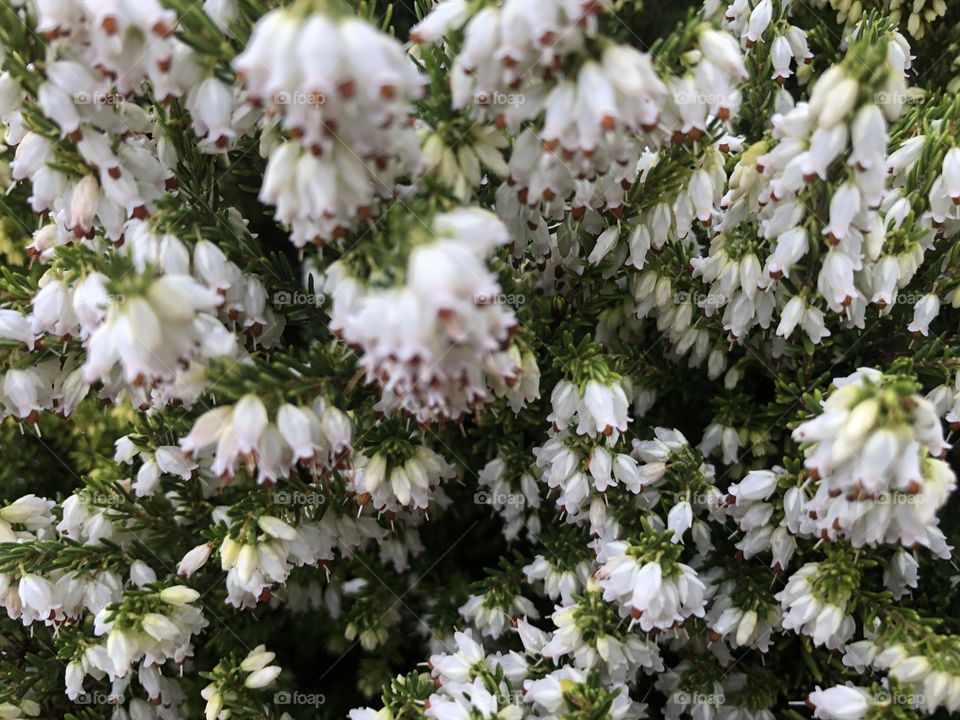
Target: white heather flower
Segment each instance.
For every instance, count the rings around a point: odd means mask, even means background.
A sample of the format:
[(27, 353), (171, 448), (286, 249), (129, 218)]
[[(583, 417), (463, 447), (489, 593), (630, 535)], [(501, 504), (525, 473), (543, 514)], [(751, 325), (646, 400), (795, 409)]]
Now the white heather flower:
[(620, 234), (620, 226), (614, 225), (604, 231), (597, 239), (595, 246), (588, 257), (588, 261), (593, 264), (598, 264), (603, 258), (607, 256), (619, 240)]
[(794, 432), (794, 439), (809, 444), (805, 464), (818, 482), (815, 496), (806, 504), (800, 530), (831, 538), (844, 534), (856, 547), (883, 542), (890, 542), (939, 548), (940, 542), (936, 513), (957, 484), (954, 473), (939, 457), (947, 449), (940, 420), (929, 401), (898, 386), (876, 370), (863, 368), (848, 377), (834, 382), (838, 387), (825, 402), (823, 414), (800, 425)]
[(569, 447), (567, 441), (570, 435), (565, 431), (553, 434), (541, 447), (534, 450), (537, 465), (542, 471), (542, 480), (552, 489), (559, 489), (560, 493), (556, 501), (556, 505), (572, 516), (578, 515), (589, 502), (591, 494), (591, 484), (589, 476), (584, 470), (584, 465), (590, 465), (585, 458), (580, 458), (577, 452)]
[[(269, 116), (277, 115), (294, 139), (273, 144), (260, 196), (262, 201), (277, 206), (276, 218), (291, 227), (291, 239), (299, 248), (309, 242), (322, 243), (338, 239), (360, 219), (371, 217), (380, 198), (389, 198), (398, 177), (415, 171), (420, 164), (419, 141), (409, 119), (411, 102), (422, 94), (423, 80), (397, 40), (357, 18), (314, 13), (303, 16), (284, 8), (268, 13), (258, 21), (244, 51), (234, 59), (233, 66), (247, 88), (251, 100), (263, 106)], [(216, 131), (223, 138), (229, 130), (228, 126)], [(297, 61), (290, 63), (287, 55), (293, 51)], [(223, 106), (228, 99), (225, 95), (219, 102)]]
[(946, 192), (951, 199), (956, 203), (960, 202), (960, 148), (955, 148), (950, 149), (945, 155), (942, 168), (942, 177)]
[(244, 686), (251, 689), (261, 689), (270, 686), (280, 674), (281, 670), (280, 666), (267, 666), (254, 671), (244, 680)]
[(490, 637), (496, 641), (517, 618), (524, 617), (537, 620), (540, 614), (529, 599), (519, 595), (507, 598), (505, 604), (500, 604), (491, 595), (471, 595), (459, 609), (460, 615), (466, 620), (474, 625), (482, 634)]
[(598, 434), (610, 437), (616, 432), (621, 433), (626, 432), (629, 420), (628, 413), (629, 403), (621, 385), (617, 383), (607, 385), (595, 380), (591, 380), (587, 382), (578, 412), (579, 420), (576, 432), (593, 437)]
[(21, 618), (25, 626), (36, 620), (46, 620), (52, 611), (56, 610), (59, 606), (52, 586), (46, 579), (38, 575), (26, 574), (21, 577), (18, 584), (18, 592), (22, 608)]
[(212, 545), (205, 543), (195, 547), (186, 554), (181, 560), (177, 567), (177, 573), (180, 578), (185, 579), (189, 577), (206, 563), (213, 549)]
[(887, 140), (887, 124), (880, 109), (874, 104), (864, 105), (857, 113), (851, 127), (852, 151), (848, 163), (862, 170), (867, 170), (877, 165), (886, 163)]
[[(808, 251), (809, 243), (806, 230), (800, 226), (787, 231), (778, 237), (774, 252), (767, 258), (765, 271), (774, 279), (781, 276), (789, 278), (790, 274), (790, 268), (804, 257)], [(790, 302), (799, 297), (795, 295)]]
[(774, 40), (771, 46), (771, 59), (774, 71), (772, 79), (779, 80), (789, 78), (792, 74), (790, 66), (793, 58), (791, 46), (789, 40), (784, 36), (778, 36)]
[(938, 316), (940, 309), (940, 300), (938, 296), (934, 294), (926, 294), (918, 301), (914, 307), (914, 314), (912, 322), (908, 326), (908, 331), (920, 334), (926, 337), (929, 332), (929, 324)]
[(99, 186), (96, 179), (93, 175), (87, 175), (77, 183), (71, 194), (70, 217), (67, 228), (73, 230), (76, 236), (80, 237), (85, 235), (92, 230), (94, 218), (97, 212), (100, 200), (99, 193)]
[(155, 379), (172, 379), (179, 363), (192, 357), (201, 337), (196, 319), (198, 313), (212, 312), (220, 303), (219, 295), (196, 282), (192, 277), (167, 275), (153, 282), (145, 295), (118, 300), (110, 304), (106, 320), (89, 336), (87, 360), (84, 365), (84, 377), (89, 383), (103, 378), (116, 363), (121, 363), (125, 381), (135, 384)]
[(512, 343), (507, 351), (493, 354), (487, 359), (487, 373), (494, 392), (498, 397), (505, 397), (515, 414), (540, 397), (540, 370), (534, 353), (520, 349), (516, 343)]
[(871, 704), (871, 696), (866, 689), (848, 685), (840, 685), (822, 690), (818, 688), (808, 696), (808, 702), (814, 707), (814, 717), (823, 720), (859, 720), (865, 716)]
[(683, 537), (687, 530), (689, 530), (693, 522), (693, 511), (689, 502), (685, 500), (678, 503), (671, 508), (668, 514), (668, 519), (667, 528), (673, 532), (672, 542), (683, 542)]
[(71, 300), (71, 293), (61, 280), (48, 273), (41, 281), (41, 288), (33, 298), (32, 329), (35, 334), (52, 333), (61, 337), (70, 336), (75, 330), (77, 319), (73, 312)]
[(276, 424), (280, 434), (293, 451), (294, 460), (315, 460), (324, 444), (325, 440), (320, 424), (320, 420), (311, 408), (300, 408), (288, 403), (281, 406), (277, 413)]
[(766, 500), (777, 487), (777, 476), (773, 471), (767, 470), (749, 471), (741, 482), (731, 485), (727, 493), (733, 497), (738, 505), (744, 502)]
[(186, 106), (191, 115), (194, 132), (216, 148), (225, 149), (236, 134), (231, 124), (234, 102), (233, 93), (230, 87), (212, 75), (192, 88), (187, 95)]
[(563, 430), (576, 413), (579, 405), (579, 394), (577, 388), (571, 381), (561, 380), (554, 387), (551, 393), (551, 400), (552, 412), (547, 418), (557, 431)]
[(30, 319), (15, 310), (4, 309), (0, 309), (0, 338), (16, 340), (27, 345), (28, 349), (33, 350), (36, 339), (35, 334), (32, 329)]
[(533, 562), (522, 569), (529, 583), (538, 580), (544, 581), (544, 591), (548, 597), (555, 600), (560, 599), (563, 604), (572, 604), (574, 595), (580, 592), (586, 585), (590, 572), (590, 565), (585, 562), (579, 563), (574, 569), (568, 569), (553, 563), (543, 555), (537, 555)]
[(249, 652), (245, 658), (241, 663), (240, 668), (245, 672), (254, 672), (263, 668), (270, 664), (275, 657), (275, 653), (266, 650), (266, 646), (261, 644)]
[(737, 584), (736, 578), (731, 578), (721, 583), (717, 589), (707, 619), (712, 639), (724, 638), (732, 648), (745, 647), (754, 647), (763, 652), (768, 652), (775, 635), (779, 630), (781, 619), (780, 608), (774, 604), (760, 603), (753, 607), (742, 607), (735, 604), (733, 597)]
[(424, 715), (435, 720), (446, 720), (452, 718), (478, 717), (483, 718), (519, 718), (522, 713), (519, 707), (501, 698), (499, 693), (494, 694), (485, 686), (483, 678), (476, 678), (473, 682), (458, 685), (449, 689), (449, 693), (431, 695)]
[(291, 526), (282, 520), (273, 516), (267, 515), (262, 515), (257, 519), (257, 523), (261, 530), (275, 538), (288, 541), (295, 541), (299, 537), (296, 530)]
[[(182, 452), (188, 456), (202, 454), (208, 447), (215, 446), (215, 456), (210, 466), (211, 473), (232, 478), (240, 461), (245, 463), (249, 471), (257, 469), (257, 481), (261, 484), (271, 484), (281, 477), (286, 477), (298, 460), (314, 473), (348, 459), (350, 431), (348, 418), (318, 397), (311, 407), (282, 406), (275, 422), (271, 422), (264, 404), (255, 394), (244, 395), (234, 406), (221, 406), (208, 411), (197, 419), (190, 433), (179, 441)], [(176, 465), (182, 477), (188, 477), (194, 466), (180, 460)], [(325, 427), (333, 433), (334, 443), (325, 431)], [(328, 420), (325, 424), (318, 412)]]
[(707, 26), (699, 37), (699, 47), (707, 59), (715, 65), (727, 71), (731, 76), (743, 78), (748, 75), (741, 51), (734, 38), (729, 34), (711, 29)]
[[(614, 682), (625, 682), (634, 676), (640, 668), (648, 672), (659, 672), (663, 670), (657, 646), (630, 633), (622, 635), (600, 631), (591, 633), (588, 625), (594, 616), (590, 600), (582, 600), (580, 604), (572, 602), (563, 607), (558, 606), (551, 619), (556, 627), (550, 640), (539, 652), (545, 657), (556, 660), (566, 655), (570, 656), (576, 666), (584, 670), (601, 669), (605, 677)], [(599, 599), (599, 591), (594, 583), (587, 597), (593, 596)]]
[(153, 495), (159, 487), (160, 473), (160, 468), (154, 460), (150, 459), (143, 464), (138, 472), (136, 481), (133, 486), (137, 497), (147, 497)]
[(410, 457), (403, 462), (389, 463), (387, 458), (378, 452), (369, 459), (358, 457), (353, 460), (353, 470), (347, 473), (351, 488), (358, 496), (357, 501), (362, 506), (370, 502), (379, 510), (398, 511), (402, 508), (416, 508), (426, 510), (435, 491), (442, 482), (455, 476), (455, 470), (440, 454), (424, 446), (417, 446)]
[[(826, 595), (835, 579), (821, 574), (824, 570), (822, 563), (810, 562), (801, 567), (790, 577), (785, 588), (774, 596), (780, 602), (784, 612), (782, 623), (783, 628), (810, 636), (815, 645), (823, 645), (832, 650), (842, 649), (854, 632), (855, 624), (852, 617), (846, 614), (846, 609), (831, 602)], [(844, 591), (849, 595), (850, 587)]]
[(458, 27), (469, 17), (469, 6), (466, 0), (450, 0), (446, 2), (438, 3), (432, 11), (411, 30), (410, 36), (413, 41), (418, 43), (435, 42), (441, 39), (451, 28)]
[(30, 494), (20, 498), (0, 509), (0, 519), (6, 523), (23, 524), (32, 530), (51, 523), (50, 511), (53, 506), (53, 502)]
[(643, 562), (636, 556), (629, 554), (630, 544), (621, 540), (603, 544), (597, 558), (602, 565), (597, 575), (603, 590), (604, 600), (611, 601), (616, 600), (624, 617), (631, 616), (646, 633), (654, 628), (666, 629), (682, 623), (690, 616), (703, 617), (705, 609), (704, 604), (705, 586), (693, 569), (683, 563), (674, 563), (665, 567), (656, 561)]
[(363, 350), (360, 362), (368, 380), (383, 387), (382, 411), (401, 409), (423, 422), (460, 418), (475, 404), (491, 401), (486, 374), (490, 368), (484, 360), (503, 349), (516, 322), (512, 310), (494, 301), (501, 289), (485, 264), (485, 258), (508, 239), (506, 227), (491, 213), (475, 208), (463, 208), (434, 216), (431, 224), (436, 240), (415, 246), (407, 261), (405, 285), (386, 289), (364, 288), (356, 296), (340, 294), (345, 283), (354, 283), (334, 269), (328, 273), (326, 292), (334, 297), (331, 326), (346, 342)]
[(454, 633), (454, 641), (457, 649), (455, 653), (436, 654), (430, 658), (431, 674), (443, 684), (462, 683), (472, 679), (471, 674), (476, 666), (485, 659), (485, 653), (482, 645), (473, 638), (472, 631), (468, 630), (464, 632), (458, 631)]
[(761, 0), (753, 9), (750, 14), (747, 28), (746, 37), (747, 45), (749, 46), (759, 41), (764, 32), (771, 22), (773, 9), (772, 0)]
[(0, 398), (9, 413), (14, 415), (18, 418), (32, 422), (36, 422), (39, 411), (43, 409), (46, 402), (47, 386), (41, 373), (35, 367), (22, 370), (12, 368), (5, 373)]
[(200, 597), (197, 591), (185, 586), (176, 585), (165, 588), (159, 593), (160, 599), (167, 603), (180, 606), (194, 602)]
[(564, 694), (564, 688), (582, 682), (585, 678), (584, 673), (569, 667), (565, 667), (554, 671), (542, 679), (524, 681), (525, 698), (541, 706), (549, 713), (554, 716), (560, 712), (565, 706)]

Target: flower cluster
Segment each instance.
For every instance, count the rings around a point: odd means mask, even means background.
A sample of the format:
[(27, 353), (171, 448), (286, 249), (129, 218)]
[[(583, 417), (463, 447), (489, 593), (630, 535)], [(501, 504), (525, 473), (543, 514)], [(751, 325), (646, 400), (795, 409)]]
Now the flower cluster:
[[(836, 594), (825, 580), (832, 576), (837, 577), (836, 566), (813, 562), (805, 564), (792, 575), (783, 591), (774, 596), (781, 602), (784, 613), (782, 624), (784, 630), (793, 630), (810, 636), (816, 645), (824, 645), (831, 650), (842, 649), (854, 632), (854, 619), (845, 612), (846, 605), (843, 593), (848, 597), (852, 589), (849, 585), (840, 584), (840, 595)], [(849, 578), (839, 577), (849, 583)]]
[[(379, 202), (391, 196), (398, 179), (417, 169), (420, 161), (419, 144), (409, 122), (411, 101), (421, 94), (423, 81), (397, 41), (359, 19), (318, 12), (302, 17), (298, 11), (281, 9), (270, 12), (258, 22), (243, 53), (237, 56), (232, 65), (249, 93), (247, 101), (263, 108), (268, 125), (261, 145), (269, 157), (260, 194), (261, 201), (276, 206), (276, 218), (291, 227), (291, 239), (298, 248), (309, 242), (320, 244), (340, 238), (360, 220), (371, 218)], [(297, 61), (285, 61), (291, 51)], [(273, 129), (279, 122), (282, 136)]]
[[(451, 479), (456, 473), (455, 469), (438, 453), (424, 446), (419, 446), (409, 453), (376, 452), (370, 458), (360, 457), (355, 460), (353, 469), (349, 473), (348, 490), (357, 495), (357, 503), (362, 507), (369, 503), (379, 511), (397, 512), (400, 508), (427, 510), (433, 492), (442, 481)], [(410, 454), (408, 458), (402, 460), (402, 454)]]
[(601, 564), (598, 574), (604, 599), (616, 602), (622, 616), (632, 618), (645, 632), (655, 628), (668, 629), (682, 624), (690, 617), (704, 617), (704, 599), (706, 587), (694, 569), (685, 564), (676, 562), (677, 545), (664, 546), (664, 535), (659, 535), (637, 545), (627, 541), (614, 541), (603, 544), (596, 561)]
[(938, 528), (937, 513), (957, 484), (954, 473), (940, 457), (947, 451), (939, 418), (931, 403), (913, 393), (911, 386), (867, 367), (834, 383), (837, 388), (823, 404), (823, 413), (799, 426), (793, 433), (796, 440), (809, 444), (805, 464), (816, 483), (815, 495), (804, 504), (799, 530), (829, 539), (846, 536), (855, 547), (879, 543), (926, 546), (944, 558), (950, 555), (942, 533)]
[[(255, 394), (244, 395), (234, 406), (219, 406), (199, 416), (190, 432), (180, 440), (180, 446), (185, 456), (201, 458), (213, 476), (230, 478), (234, 475), (240, 462), (244, 460), (249, 470), (257, 469), (257, 483), (272, 485), (280, 478), (287, 477), (295, 465), (307, 466), (316, 478), (327, 469), (349, 461), (352, 450), (352, 425), (348, 416), (321, 397), (316, 397), (311, 405), (300, 407), (286, 403), (277, 410), (275, 420), (271, 423), (264, 402)], [(211, 447), (215, 454), (210, 457)]]
[[(775, 315), (779, 316), (775, 335), (790, 340), (798, 327), (816, 344), (831, 334), (823, 311), (803, 287), (802, 278), (815, 276), (821, 300), (847, 326), (864, 327), (868, 303), (888, 312), (899, 290), (910, 282), (934, 233), (930, 217), (914, 217), (903, 197), (903, 171), (915, 161), (924, 141), (912, 139), (888, 157), (888, 125), (900, 118), (907, 95), (905, 74), (911, 67), (910, 48), (901, 34), (892, 30), (876, 39), (853, 36), (846, 61), (832, 67), (814, 82), (807, 102), (790, 103), (773, 117), (772, 138), (760, 141), (746, 152), (732, 173), (722, 203), (724, 212), (706, 258), (697, 261), (697, 269), (717, 305), (725, 306), (724, 329), (739, 340), (753, 327), (771, 328)], [(861, 79), (863, 51), (872, 43), (887, 50), (871, 67), (873, 74), (866, 86)], [(925, 299), (919, 303), (916, 329), (923, 332), (936, 312)], [(743, 221), (756, 216), (758, 235), (752, 236)], [(835, 183), (828, 196), (819, 191), (823, 182)], [(850, 167), (845, 179), (835, 180), (841, 167)], [(751, 18), (765, 5), (769, 16), (770, 3), (759, 3)], [(811, 252), (818, 256), (818, 263), (810, 266)], [(865, 89), (873, 92), (875, 97), (864, 100)], [(903, 243), (890, 235), (903, 232)]]
[(487, 257), (508, 239), (506, 229), (494, 214), (475, 208), (464, 208), (434, 215), (425, 238), (421, 227), (410, 228), (412, 247), (406, 262), (404, 285), (384, 288), (367, 285), (340, 263), (328, 269), (325, 288), (332, 300), (331, 329), (363, 354), (360, 361), (369, 382), (376, 382), (382, 389), (381, 409), (386, 414), (400, 409), (422, 422), (461, 418), (471, 407), (492, 401), (488, 378), (496, 378), (500, 385), (519, 384), (526, 368), (508, 353), (510, 335), (517, 324), (512, 310), (497, 302), (502, 290), (484, 263)]

